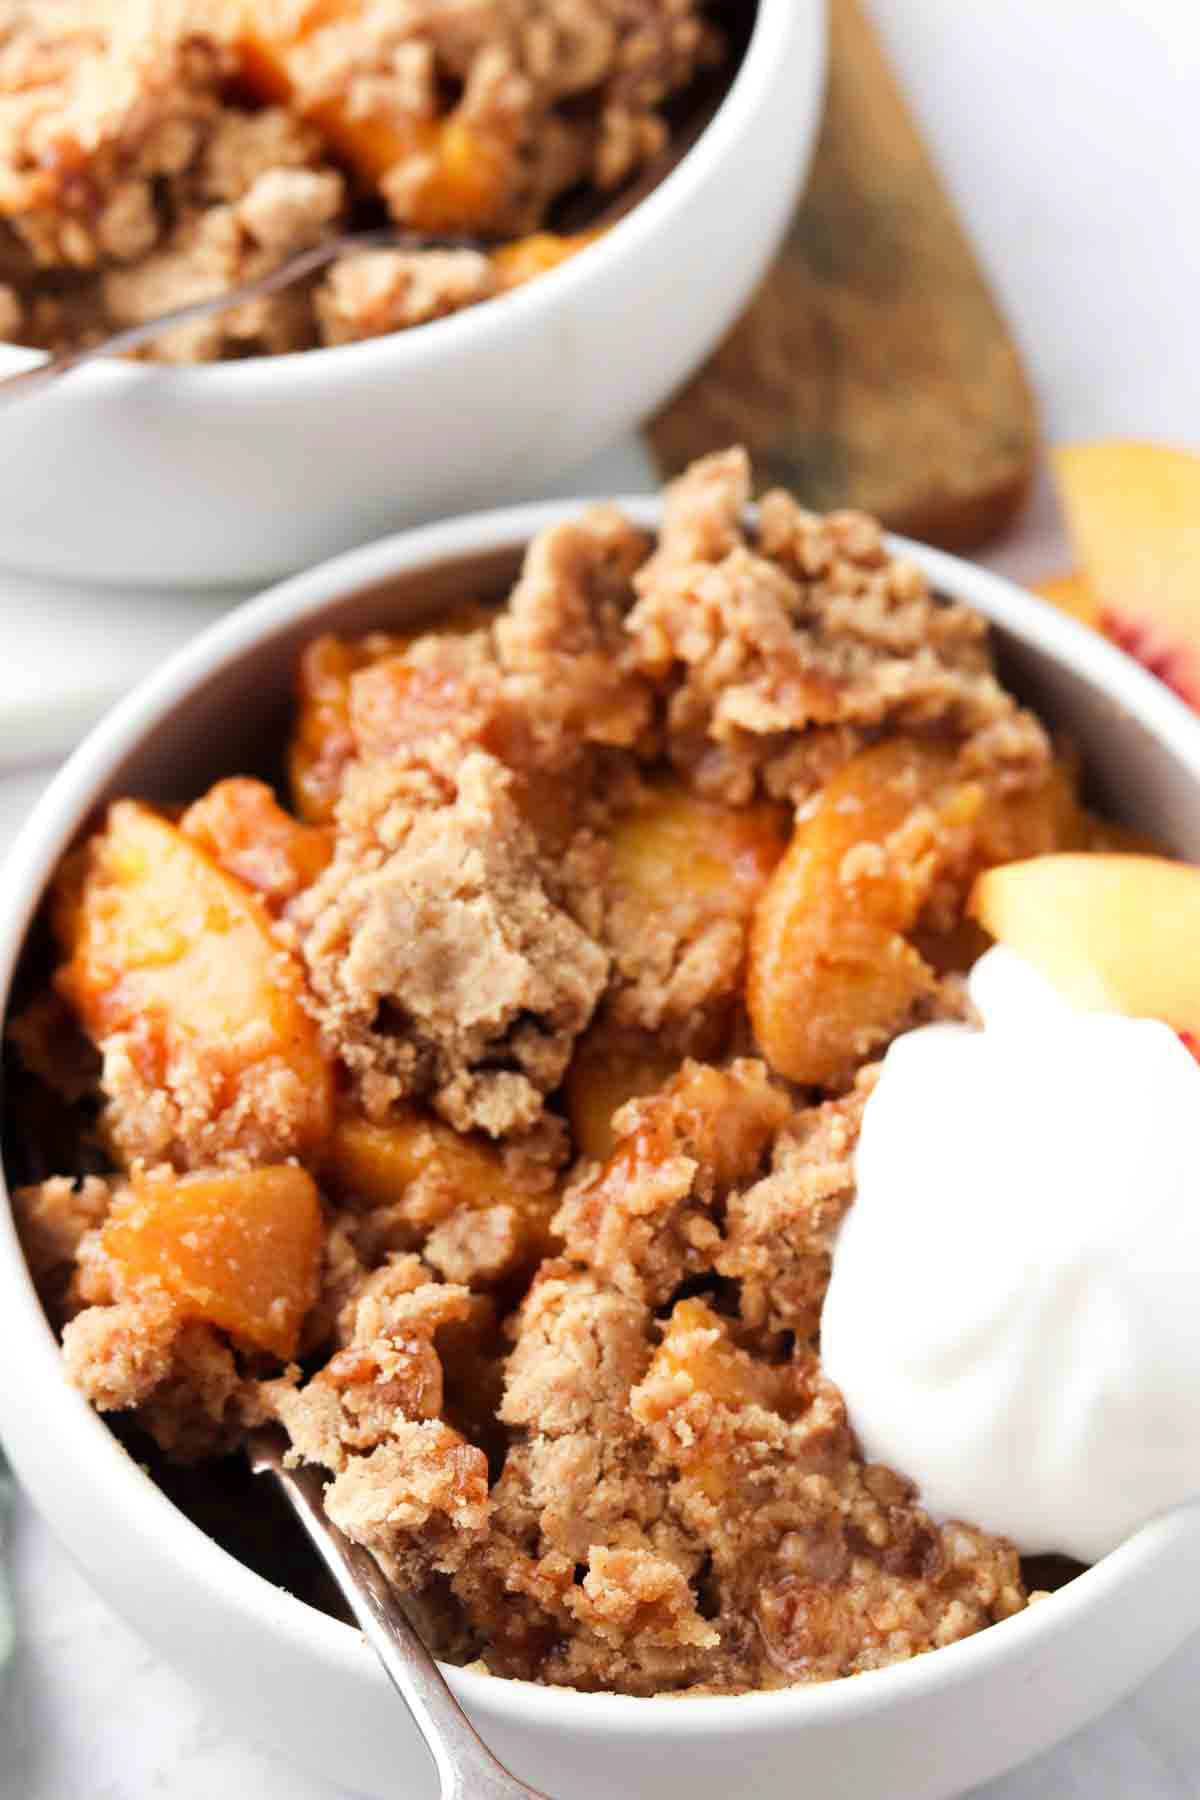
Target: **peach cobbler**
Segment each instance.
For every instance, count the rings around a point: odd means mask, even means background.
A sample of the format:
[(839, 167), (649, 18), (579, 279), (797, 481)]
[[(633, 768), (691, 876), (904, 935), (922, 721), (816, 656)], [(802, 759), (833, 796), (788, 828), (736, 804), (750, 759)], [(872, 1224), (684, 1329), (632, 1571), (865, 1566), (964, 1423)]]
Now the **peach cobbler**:
[(505, 1676), (635, 1694), (776, 1688), (871, 1670), (961, 1638), (1025, 1607), (1032, 1575), (1009, 1544), (966, 1522), (934, 1520), (902, 1471), (866, 1464), (821, 1360), (818, 1327), (834, 1235), (853, 1198), (856, 1135), (879, 1055), (902, 1030), (965, 1012), (962, 976), (985, 942), (964, 901), (982, 869), (1104, 837), (1078, 798), (1075, 767), (997, 680), (983, 621), (937, 598), (862, 515), (815, 516), (775, 491), (747, 523), (748, 464), (732, 451), (699, 463), (670, 490), (657, 542), (605, 506), (542, 533), (504, 605), (473, 604), (423, 630), (310, 642), (296, 670), (294, 719), (280, 789), (238, 774), (176, 808), (119, 799), (60, 868), (49, 907), (50, 979), (28, 995), (11, 1031), (59, 1169), (15, 1198), (28, 1256), (81, 1392), (175, 1464), (229, 1455), (249, 1425), (277, 1421), (298, 1458), (328, 1470), (327, 1511), (411, 1599), (439, 1652)]
[(588, 230), (560, 227), (555, 206), (566, 197), (609, 196), (660, 152), (671, 130), (673, 102), (730, 55), (748, 11), (734, 5), (728, 34), (718, 24), (719, 0), (6, 0), (0, 11), (0, 336), (51, 349), (83, 343), (257, 278), (326, 235), (390, 222), (413, 232), (473, 240), (458, 248), (358, 250), (315, 279), (165, 334), (151, 353), (173, 363), (335, 345), (422, 323), (488, 298), (553, 266), (588, 241)]

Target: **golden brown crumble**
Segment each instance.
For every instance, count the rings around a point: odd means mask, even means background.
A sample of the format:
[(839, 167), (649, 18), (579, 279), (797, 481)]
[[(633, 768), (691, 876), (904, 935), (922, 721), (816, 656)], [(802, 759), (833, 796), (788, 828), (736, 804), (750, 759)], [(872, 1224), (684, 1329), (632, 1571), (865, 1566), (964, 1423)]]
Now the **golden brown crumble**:
[[(15, 1202), (31, 1266), (59, 1323), (69, 1373), (100, 1410), (127, 1413), (176, 1459), (212, 1454), (267, 1417), (286, 1428), (294, 1455), (328, 1470), (330, 1513), (410, 1595), (440, 1649), (502, 1675), (637, 1694), (770, 1688), (854, 1673), (934, 1649), (1021, 1608), (1027, 1599), (1014, 1550), (970, 1525), (932, 1520), (903, 1474), (863, 1464), (841, 1398), (821, 1372), (818, 1326), (836, 1228), (854, 1198), (854, 1149), (879, 1050), (915, 1021), (962, 1014), (961, 973), (979, 949), (961, 914), (973, 874), (987, 864), (1088, 838), (1072, 769), (995, 678), (983, 624), (935, 597), (864, 518), (815, 518), (778, 494), (748, 523), (746, 459), (733, 451), (700, 464), (673, 488), (655, 547), (609, 507), (552, 528), (533, 544), (507, 606), (412, 635), (317, 641), (303, 655), (289, 768), (295, 814), (259, 781), (232, 777), (171, 816), (122, 801), (61, 872), (51, 913), (63, 961), (13, 1036), (35, 1071), (98, 1115), (112, 1173), (32, 1184)], [(220, 1264), (220, 1245), (309, 1229), (320, 1189), (320, 1241), (276, 1270)], [(263, 1070), (282, 1070), (303, 1100), (277, 1111), (262, 1104)], [(66, 1000), (101, 1054), (90, 1064), (72, 1048)]]

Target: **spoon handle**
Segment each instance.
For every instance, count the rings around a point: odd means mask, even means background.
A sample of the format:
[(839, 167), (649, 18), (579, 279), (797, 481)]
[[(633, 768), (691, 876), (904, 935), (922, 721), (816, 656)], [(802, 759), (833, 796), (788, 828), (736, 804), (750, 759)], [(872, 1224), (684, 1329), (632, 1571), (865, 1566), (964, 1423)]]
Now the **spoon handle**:
[(259, 1433), (251, 1444), (251, 1462), (256, 1471), (273, 1474), (351, 1608), (358, 1623), (410, 1711), (437, 1767), (440, 1800), (547, 1800), (508, 1772), (485, 1746), (446, 1683), (431, 1654), (402, 1611), (372, 1555), (349, 1539), (328, 1519), (323, 1506), (324, 1479), (316, 1468), (287, 1469), (275, 1444), (263, 1446)]

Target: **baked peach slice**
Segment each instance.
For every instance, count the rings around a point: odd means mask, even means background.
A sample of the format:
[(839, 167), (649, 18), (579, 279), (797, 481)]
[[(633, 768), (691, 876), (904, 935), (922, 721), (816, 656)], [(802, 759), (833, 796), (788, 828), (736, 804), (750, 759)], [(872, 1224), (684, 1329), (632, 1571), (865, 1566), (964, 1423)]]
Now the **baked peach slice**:
[(673, 778), (648, 787), (632, 810), (616, 821), (609, 838), (612, 883), (652, 907), (676, 899), (702, 915), (742, 914), (754, 903), (783, 854), (788, 837), (788, 809), (770, 801), (735, 808), (697, 795)]
[[(793, 815), (789, 806), (763, 800), (739, 807), (694, 792), (675, 775), (654, 779), (619, 797), (619, 811), (604, 834), (608, 866), (602, 885), (604, 912), (603, 937), (613, 956), (613, 981), (608, 1016), (617, 1032), (630, 1031), (630, 1044), (613, 1044), (614, 1064), (623, 1063), (634, 1084), (621, 1096), (623, 1077), (616, 1066), (609, 1086), (616, 1104), (640, 1087), (638, 1035), (666, 1028), (669, 1048), (708, 1059), (721, 1057), (743, 981), (748, 931), (754, 909), (786, 849)], [(591, 1067), (601, 1068), (605, 1048), (596, 1040)]]
[(977, 877), (967, 909), (992, 936), (1035, 965), (1074, 1006), (1162, 1020), (1184, 1035), (1200, 1037), (1200, 869), (1161, 857), (1126, 854), (1063, 854), (1038, 857), (992, 869)]
[[(935, 873), (930, 848), (951, 823), (968, 829), (984, 807), (981, 785), (956, 779), (956, 754), (952, 746), (892, 738), (857, 754), (829, 781), (812, 811), (798, 823), (790, 845), (758, 903), (751, 932), (746, 988), (747, 1006), (757, 1041), (771, 1068), (793, 1081), (828, 1087), (847, 1080), (858, 1063), (903, 1024), (917, 1002), (936, 987), (934, 971), (908, 940)], [(888, 841), (911, 820), (919, 833), (902, 856), (893, 853)]]
[(661, 1456), (680, 1470), (686, 1494), (702, 1496), (709, 1505), (727, 1504), (746, 1491), (747, 1449), (729, 1429), (730, 1419), (753, 1409), (786, 1414), (796, 1410), (797, 1382), (791, 1364), (768, 1365), (737, 1346), (730, 1320), (716, 1313), (702, 1298), (685, 1298), (674, 1305), (646, 1374), (630, 1395), (630, 1410)]
[(435, 1177), (412, 1207), (410, 1221), (414, 1231), (428, 1230), (461, 1204), (479, 1211), (502, 1196), (503, 1168), (499, 1153), (488, 1143), (457, 1133), (440, 1121), (413, 1108), (405, 1108), (379, 1123), (355, 1114), (343, 1114), (336, 1120), (325, 1160), (329, 1176), (338, 1191), (371, 1207), (397, 1204), (423, 1175)]
[(607, 1160), (616, 1145), (613, 1116), (628, 1100), (655, 1093), (678, 1071), (681, 1060), (654, 1033), (614, 1027), (604, 1019), (594, 1023), (576, 1043), (564, 1084), (564, 1103), (576, 1148), (581, 1156), (598, 1161)]
[(213, 1171), (183, 1176), (135, 1176), (128, 1194), (117, 1201), (101, 1233), (101, 1246), (131, 1284), (152, 1279), (171, 1296), (183, 1316), (205, 1321), (285, 1360), (296, 1352), (302, 1321), (317, 1299), (323, 1228), (319, 1198), (311, 1176), (294, 1164), (250, 1170)]
[[(1200, 456), (1167, 447), (1128, 442), (1107, 442), (1063, 448), (1053, 453), (1053, 466), (1069, 530), (1080, 560), (1084, 582), (1055, 583), (1047, 596), (1097, 627), (1195, 707), (1200, 707)], [(1095, 617), (1086, 616), (1094, 602)]]
[[(377, 632), (353, 640), (324, 634), (307, 643), (298, 661), (294, 681), (295, 712), (287, 754), (287, 770), (292, 802), (302, 822), (322, 825), (333, 818), (347, 765), (358, 755), (370, 752), (377, 745), (360, 741), (364, 726), (372, 739), (384, 739), (381, 747), (388, 750), (389, 713), (411, 712), (413, 698), (424, 701), (424, 713), (418, 723), (430, 728), (430, 704), (438, 697), (430, 693), (428, 681), (414, 685), (403, 655), (418, 635), (434, 629), (440, 636), (462, 636), (487, 625), (495, 610), (467, 601), (434, 621), (420, 621), (409, 635)], [(377, 677), (359, 692), (355, 703), (355, 676), (377, 670)], [(396, 716), (391, 735), (400, 733), (401, 720)], [(453, 704), (453, 694), (442, 695), (444, 706)]]
[[(312, 1151), (325, 1141), (331, 1122), (332, 1080), (315, 1025), (303, 1005), (304, 979), (298, 963), (279, 942), (263, 901), (173, 823), (137, 801), (120, 801), (110, 808), (105, 825), (66, 866), (56, 890), (51, 921), (67, 956), (54, 981), (101, 1052), (113, 1051), (121, 1074), (110, 1094), (114, 1145), (125, 1158), (170, 1159), (188, 1167), (210, 1164), (231, 1153), (268, 1163)], [(150, 1131), (173, 1133), (170, 1142), (145, 1139)]]
[(356, 83), (308, 102), (297, 88), (294, 59), (325, 28), (337, 28), (364, 17), (370, 10), (368, 0), (314, 0), (297, 5), (294, 0), (244, 0), (238, 44), (242, 81), (264, 103), (296, 105), (329, 146), (369, 188), (377, 185), (395, 165), (415, 155), (425, 160), (426, 174), (405, 192), (401, 222), (420, 231), (484, 229), (507, 195), (515, 156), (479, 136), (457, 112), (437, 119), (414, 116), (389, 105), (365, 106), (350, 99)]
[(178, 828), (236, 878), (259, 893), (273, 912), (313, 882), (327, 865), (332, 853), (332, 836), (328, 830), (296, 820), (280, 806), (272, 790), (264, 783), (244, 776), (222, 780), (185, 810)]
[(315, 825), (332, 819), (346, 767), (357, 752), (350, 719), (350, 683), (355, 671), (401, 653), (410, 639), (378, 633), (359, 640), (343, 640), (325, 633), (306, 644), (297, 664), (295, 679), (295, 716), (287, 754), (288, 775), (293, 803), (302, 820)]
[(906, 1024), (918, 1004), (936, 993), (939, 973), (968, 965), (983, 945), (962, 923), (961, 904), (977, 869), (1086, 842), (1086, 821), (1077, 801), (1073, 768), (1063, 760), (1049, 764), (1039, 786), (1006, 794), (963, 770), (955, 745), (932, 739), (896, 737), (862, 749), (837, 772), (796, 827), (790, 846), (758, 902), (751, 932), (746, 985), (747, 1008), (759, 1047), (774, 1071), (799, 1084), (836, 1088), (848, 1081), (855, 1068)]
[(557, 267), (598, 239), (600, 230), (591, 230), (569, 235), (547, 231), (539, 231), (505, 244), (492, 251), (490, 258), (501, 288), (506, 291), (519, 286)]
[(439, 1119), (409, 1107), (380, 1122), (345, 1113), (336, 1120), (323, 1166), (324, 1178), (346, 1203), (361, 1213), (373, 1215), (381, 1244), (389, 1248), (420, 1248), (434, 1258), (457, 1229), (468, 1230), (486, 1214), (497, 1222), (500, 1209), (504, 1210), (505, 1251), (497, 1273), (530, 1266), (546, 1253), (551, 1243), (550, 1220), (558, 1200), (549, 1182), (541, 1188), (522, 1183), (507, 1169), (501, 1152), (487, 1140), (457, 1133)]

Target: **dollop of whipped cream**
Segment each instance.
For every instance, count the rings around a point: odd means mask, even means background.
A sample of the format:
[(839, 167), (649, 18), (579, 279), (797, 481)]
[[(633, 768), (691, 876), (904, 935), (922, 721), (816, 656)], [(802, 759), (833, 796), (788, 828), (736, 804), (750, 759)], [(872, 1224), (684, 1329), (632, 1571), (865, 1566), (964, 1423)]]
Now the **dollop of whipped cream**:
[(1200, 1064), (1165, 1023), (1073, 1009), (1034, 968), (999, 945), (980, 958), (967, 983), (984, 1028), (939, 1024), (912, 1031), (892, 1044), (866, 1107), (857, 1159), (857, 1198), (839, 1234), (821, 1326), (822, 1363), (841, 1389), (864, 1452), (914, 1479), (931, 1514), (969, 1521), (1012, 1540), (1022, 1553), (1057, 1552), (1093, 1562), (1154, 1516), (1200, 1494)]

